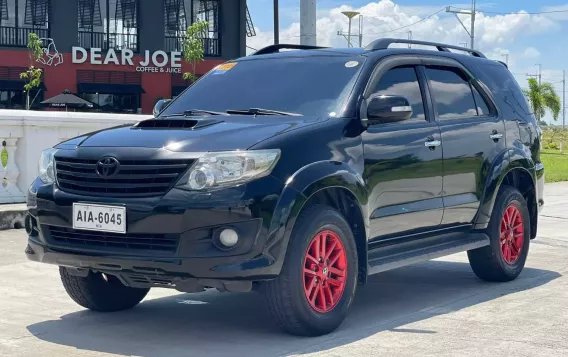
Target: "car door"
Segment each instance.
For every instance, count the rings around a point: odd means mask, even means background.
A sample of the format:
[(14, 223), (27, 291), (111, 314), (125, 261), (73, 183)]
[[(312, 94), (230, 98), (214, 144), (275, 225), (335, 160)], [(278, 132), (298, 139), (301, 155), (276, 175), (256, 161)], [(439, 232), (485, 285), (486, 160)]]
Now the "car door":
[(410, 119), (394, 123), (370, 124), (362, 134), (365, 161), (364, 178), (369, 190), (370, 239), (381, 239), (434, 229), (440, 225), (443, 213), (442, 190), (442, 152), (440, 130), (431, 116), (430, 107), (427, 102), (426, 86), (420, 68), (413, 64), (397, 66), (395, 60), (391, 68), (382, 68), (380, 76), (375, 75), (367, 87), (366, 95), (399, 95), (405, 97), (412, 107), (413, 113)]
[(478, 210), (489, 171), (495, 159), (505, 148), (504, 124), (497, 112), (490, 95), (483, 85), (479, 82), (460, 64), (436, 60), (424, 60), (426, 74), (436, 117), (440, 128), (443, 146), (443, 160), (444, 164), (443, 187), (444, 216), (442, 222), (442, 226), (460, 225), (472, 223)]

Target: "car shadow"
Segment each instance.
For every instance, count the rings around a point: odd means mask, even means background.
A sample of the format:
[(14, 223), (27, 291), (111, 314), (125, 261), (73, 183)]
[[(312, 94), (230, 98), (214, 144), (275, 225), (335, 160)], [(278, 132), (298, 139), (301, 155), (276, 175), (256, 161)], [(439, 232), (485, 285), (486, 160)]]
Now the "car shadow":
[(496, 299), (509, 294), (532, 289), (545, 284), (561, 276), (558, 272), (526, 268), (518, 279), (512, 282), (499, 284), (483, 282), (476, 278), (466, 263), (443, 261), (432, 261), (387, 272), (371, 277), (367, 285), (359, 289), (349, 316), (340, 328), (332, 334), (316, 338), (303, 338), (287, 335), (279, 330), (264, 307), (261, 297), (257, 294), (220, 293), (212, 291), (196, 294), (183, 294), (147, 300), (134, 309), (120, 313), (104, 314), (82, 311), (62, 316), (57, 320), (46, 321), (27, 326), (28, 330), (39, 339), (56, 344), (75, 347), (80, 350), (94, 351), (129, 356), (155, 357), (194, 356), (284, 356), (322, 351), (354, 342), (383, 331), (436, 335), (436, 331), (405, 328), (405, 325)]

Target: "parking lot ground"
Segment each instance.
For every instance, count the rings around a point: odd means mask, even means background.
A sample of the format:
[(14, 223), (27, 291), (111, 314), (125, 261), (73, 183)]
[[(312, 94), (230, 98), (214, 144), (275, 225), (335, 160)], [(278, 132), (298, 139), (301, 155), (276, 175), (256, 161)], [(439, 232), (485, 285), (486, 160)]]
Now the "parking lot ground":
[(359, 289), (351, 313), (343, 325), (333, 334), (317, 338), (298, 338), (281, 333), (274, 325), (257, 294), (238, 294), (209, 291), (198, 294), (184, 294), (162, 289), (153, 289), (143, 303), (130, 311), (111, 314), (100, 314), (87, 311), (74, 304), (67, 296), (59, 280), (57, 267), (28, 262), (23, 253), (26, 243), (25, 233), (21, 231), (0, 231), (0, 356), (58, 356), (141, 356), (145, 357), (204, 356), (450, 356), (568, 356), (568, 190), (568, 183), (546, 185), (546, 205), (540, 217), (538, 238), (532, 242), (526, 269), (516, 281), (500, 284), (486, 283), (477, 279), (471, 271), (465, 253), (384, 273), (370, 278), (369, 284)]

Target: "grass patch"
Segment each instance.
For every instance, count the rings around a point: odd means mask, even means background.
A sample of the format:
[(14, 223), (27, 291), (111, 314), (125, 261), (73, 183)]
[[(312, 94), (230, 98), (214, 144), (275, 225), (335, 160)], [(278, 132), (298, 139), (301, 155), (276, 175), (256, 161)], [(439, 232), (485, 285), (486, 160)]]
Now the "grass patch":
[(543, 150), (541, 153), (541, 160), (544, 166), (545, 170), (545, 182), (551, 182), (568, 181), (568, 153), (561, 153), (557, 150)]
[[(541, 150), (541, 160), (545, 168), (545, 182), (551, 182), (568, 181), (568, 132), (566, 131), (562, 132), (558, 127), (554, 128), (546, 127), (543, 130), (542, 144), (543, 142), (543, 150)], [(561, 142), (563, 142), (563, 151), (561, 154), (560, 150)]]

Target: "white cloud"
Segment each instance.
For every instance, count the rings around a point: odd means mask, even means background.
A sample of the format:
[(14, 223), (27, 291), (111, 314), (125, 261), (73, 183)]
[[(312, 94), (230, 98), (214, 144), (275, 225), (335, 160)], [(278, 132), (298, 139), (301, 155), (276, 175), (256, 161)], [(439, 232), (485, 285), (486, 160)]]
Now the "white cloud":
[(558, 20), (564, 20), (564, 21), (568, 20), (568, 4), (564, 5), (552, 6), (546, 6), (541, 10), (544, 11), (548, 12), (557, 11), (561, 11), (563, 12), (554, 13), (550, 13), (545, 16), (547, 16), (553, 19)]
[(467, 95), (471, 96), (471, 91), (467, 85), (464, 85), (452, 83), (448, 83), (431, 80), (430, 83), (432, 86), (433, 90), (436, 94), (436, 101), (443, 104), (448, 105), (452, 104), (457, 98), (461, 98)]
[(485, 51), (485, 55), (489, 58), (495, 60), (503, 61), (505, 60), (505, 56), (506, 54), (510, 54), (510, 52), (508, 49), (500, 47), (495, 47), (488, 51)]
[[(395, 1), (389, 0), (379, 0), (358, 8), (345, 5), (329, 10), (318, 10), (317, 30), (317, 37), (318, 45), (342, 47), (346, 47), (346, 42), (344, 38), (337, 35), (337, 31), (346, 31), (348, 26), (348, 20), (341, 12), (347, 10), (355, 10), (360, 12), (364, 19), (364, 27), (363, 44), (367, 44), (376, 38), (385, 37), (407, 37), (410, 29), (414, 39), (418, 39), (455, 44), (469, 41), (469, 37), (455, 17), (445, 12), (442, 7), (438, 8), (430, 7), (406, 7), (397, 5)], [(484, 51), (490, 51), (495, 48), (512, 43), (517, 36), (546, 32), (556, 31), (561, 27), (553, 18), (543, 16), (518, 14), (500, 15), (484, 14), (480, 12), (476, 18), (476, 47)], [(280, 43), (300, 43), (300, 24), (296, 22), (280, 31)], [(248, 39), (248, 45), (254, 48), (259, 48), (273, 43), (273, 33), (269, 31), (264, 32), (257, 29), (257, 36)], [(469, 28), (470, 21), (468, 16), (461, 15), (465, 26)], [(414, 24), (439, 10), (443, 11), (421, 22)], [(353, 27), (353, 33), (357, 33), (357, 26), (356, 21)], [(353, 38), (354, 44), (358, 45), (357, 40)], [(403, 29), (399, 29), (405, 26), (410, 26)]]
[(542, 54), (536, 48), (532, 47), (527, 47), (529, 48), (526, 48), (523, 54), (523, 57), (528, 58), (530, 59), (539, 57)]

